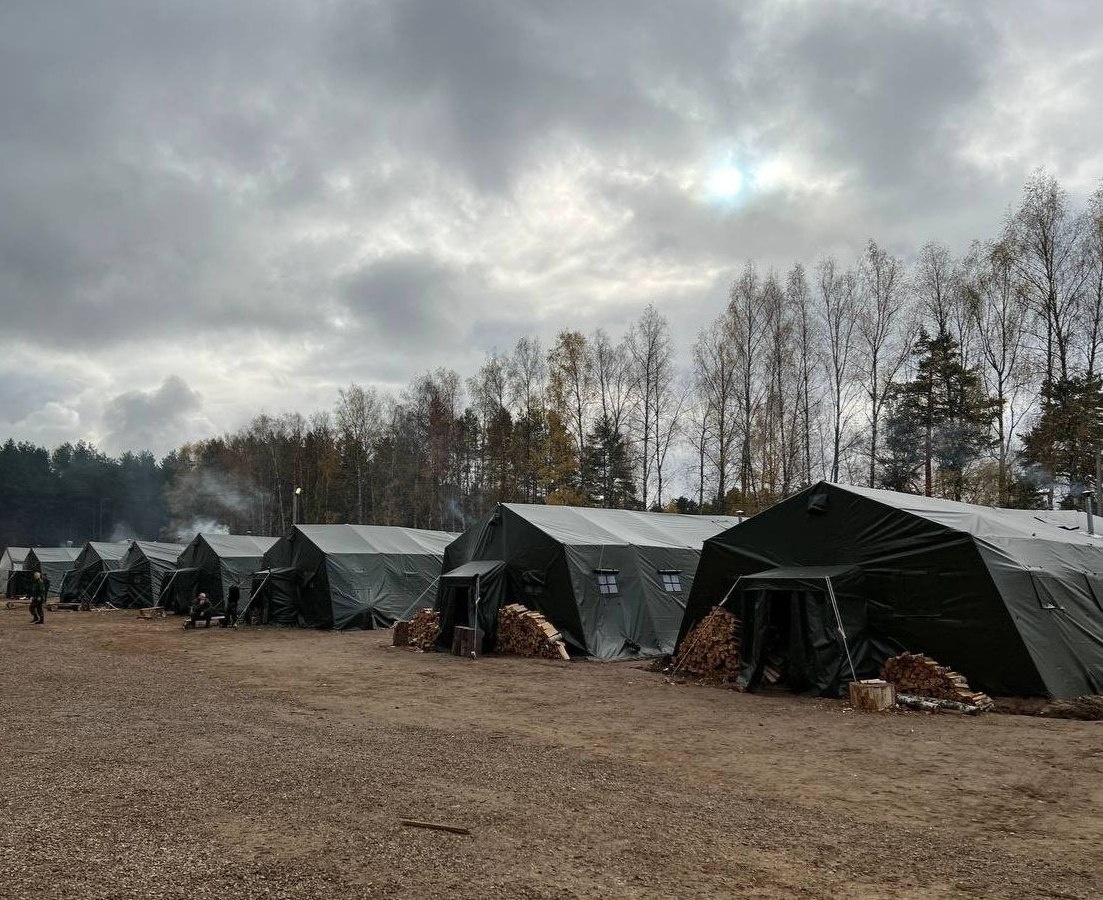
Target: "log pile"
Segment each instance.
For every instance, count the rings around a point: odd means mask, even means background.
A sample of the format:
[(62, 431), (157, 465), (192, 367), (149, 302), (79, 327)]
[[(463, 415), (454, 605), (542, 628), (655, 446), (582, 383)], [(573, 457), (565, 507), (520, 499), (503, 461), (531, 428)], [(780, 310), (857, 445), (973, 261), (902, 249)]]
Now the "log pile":
[(570, 658), (561, 634), (542, 614), (531, 610), (521, 604), (513, 603), (499, 610), (497, 652), (528, 657), (566, 660)]
[(433, 610), (420, 610), (409, 623), (409, 646), (425, 651), (435, 650), (437, 636), (440, 626), (440, 613)]
[(886, 661), (881, 671), (884, 679), (894, 684), (898, 692), (917, 696), (951, 701), (981, 708), (989, 708), (994, 704), (988, 694), (973, 691), (964, 676), (942, 665), (925, 655), (905, 652)]
[(682, 641), (681, 652), (676, 656), (674, 669), (696, 675), (706, 680), (723, 683), (736, 681), (739, 676), (741, 661), (741, 619), (730, 612), (719, 607), (715, 607), (691, 629)]

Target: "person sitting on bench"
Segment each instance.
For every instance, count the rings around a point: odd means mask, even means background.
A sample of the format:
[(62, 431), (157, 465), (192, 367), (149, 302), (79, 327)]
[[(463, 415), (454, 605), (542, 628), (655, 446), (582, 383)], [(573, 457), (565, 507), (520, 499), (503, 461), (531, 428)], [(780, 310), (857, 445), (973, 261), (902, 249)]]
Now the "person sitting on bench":
[(191, 608), (189, 626), (195, 628), (199, 619), (203, 619), (205, 623), (205, 627), (209, 628), (213, 610), (212, 605), (206, 594), (200, 592)]
[(226, 604), (225, 615), (220, 623), (220, 627), (236, 627), (238, 618), (238, 608), (240, 596), (240, 587), (237, 585), (233, 585), (228, 588)]

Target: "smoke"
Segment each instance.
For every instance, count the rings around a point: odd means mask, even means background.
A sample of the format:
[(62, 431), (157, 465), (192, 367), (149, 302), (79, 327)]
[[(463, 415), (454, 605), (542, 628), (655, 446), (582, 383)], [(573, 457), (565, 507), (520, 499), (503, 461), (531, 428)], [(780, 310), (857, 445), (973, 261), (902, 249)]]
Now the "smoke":
[(447, 502), (447, 510), (449, 514), (453, 518), (453, 522), (458, 523), (460, 532), (467, 529), (467, 518), (463, 511), (453, 498), (449, 498)]
[(204, 471), (179, 473), (166, 493), (170, 522), (166, 532), (177, 540), (187, 541), (200, 532), (229, 534), (236, 530), (240, 532), (249, 530), (253, 500), (249, 490), (251, 486), (247, 480), (233, 481), (218, 472)]
[(196, 518), (187, 523), (174, 526), (171, 535), (177, 542), (186, 543), (190, 541), (199, 533), (216, 534), (231, 534), (229, 526), (214, 519), (208, 518)]
[(109, 537), (109, 542), (118, 542), (135, 540), (136, 530), (128, 524), (124, 522), (117, 522), (113, 527)]

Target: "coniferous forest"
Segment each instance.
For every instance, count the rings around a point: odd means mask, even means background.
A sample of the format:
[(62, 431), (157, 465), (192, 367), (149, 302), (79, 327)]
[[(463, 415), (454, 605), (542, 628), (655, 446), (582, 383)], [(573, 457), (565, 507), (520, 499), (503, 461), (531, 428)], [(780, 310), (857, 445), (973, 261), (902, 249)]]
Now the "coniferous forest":
[(181, 446), (159, 461), (146, 451), (110, 458), (84, 442), (48, 449), (9, 440), (0, 450), (0, 545), (48, 545), (93, 539), (179, 537), (204, 528), (279, 535), (291, 525), (293, 490), (301, 487), (299, 520), (320, 523), (362, 522), (457, 530), (498, 501), (751, 514), (821, 478), (993, 505), (1029, 507), (1079, 504), (1079, 491), (1095, 483), (1097, 453), (1103, 440), (1103, 186), (1081, 209), (1046, 171), (1033, 174), (995, 236), (974, 242), (962, 256), (931, 242), (904, 259), (871, 239), (857, 260), (826, 257), (779, 272), (746, 263), (712, 321), (689, 347), (674, 347), (666, 319), (650, 306), (620, 334), (562, 329), (550, 347), (524, 335), (509, 352), (489, 354), (477, 372), (425, 371), (395, 396), (356, 383), (342, 390), (333, 409), (310, 413), (260, 414), (238, 432)]

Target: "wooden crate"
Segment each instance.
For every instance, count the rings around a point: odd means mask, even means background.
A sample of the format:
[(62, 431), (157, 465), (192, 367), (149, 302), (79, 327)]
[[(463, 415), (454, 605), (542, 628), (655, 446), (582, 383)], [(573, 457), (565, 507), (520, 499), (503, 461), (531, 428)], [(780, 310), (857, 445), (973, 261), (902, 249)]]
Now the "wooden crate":
[(483, 632), (478, 629), (460, 626), (456, 626), (454, 630), (452, 648), (452, 654), (459, 656), (480, 656), (483, 637)]

